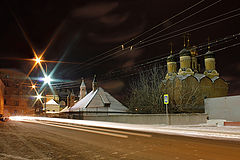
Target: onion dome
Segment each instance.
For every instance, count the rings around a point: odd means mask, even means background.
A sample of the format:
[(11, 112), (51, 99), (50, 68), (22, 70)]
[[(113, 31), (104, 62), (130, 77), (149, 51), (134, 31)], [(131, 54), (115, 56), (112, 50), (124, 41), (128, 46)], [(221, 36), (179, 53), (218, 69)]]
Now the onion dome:
[(215, 58), (215, 54), (211, 51), (207, 51), (209, 52), (205, 53), (204, 57), (206, 58), (204, 59), (209, 58)]
[(175, 62), (175, 57), (172, 55), (171, 55), (167, 57), (167, 62)]
[(183, 49), (179, 52), (180, 56), (191, 56), (191, 52), (185, 48)]

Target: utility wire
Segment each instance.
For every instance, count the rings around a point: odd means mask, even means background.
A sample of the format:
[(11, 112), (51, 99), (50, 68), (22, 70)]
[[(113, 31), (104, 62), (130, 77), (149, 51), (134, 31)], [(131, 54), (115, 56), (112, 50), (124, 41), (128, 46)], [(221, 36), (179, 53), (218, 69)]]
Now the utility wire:
[[(220, 43), (224, 43), (228, 42), (232, 39), (237, 39), (238, 36), (240, 36), (240, 33), (239, 33), (232, 35), (224, 37), (225, 38), (218, 39), (206, 44), (201, 44), (197, 46), (197, 50), (199, 51), (204, 49), (205, 48), (210, 45), (211, 47), (215, 45), (219, 45)], [(60, 83), (51, 84), (59, 88), (70, 88), (75, 86), (79, 87), (80, 81), (78, 80), (74, 81), (68, 82), (62, 82), (59, 84)], [(159, 58), (161, 59), (152, 60), (154, 61), (149, 61), (146, 63), (139, 64), (136, 66), (130, 67), (132, 68), (141, 67), (145, 67), (147, 65), (155, 63), (166, 59), (168, 57), (166, 56), (164, 57)], [(218, 52), (222, 50), (234, 47), (240, 45), (240, 43), (238, 43), (225, 47), (221, 48), (217, 50), (211, 51), (214, 52)], [(117, 77), (125, 77), (132, 76), (137, 74), (139, 73), (131, 73), (133, 74), (128, 74), (127, 76), (123, 75)], [(122, 72), (120, 71), (115, 71), (110, 73), (111, 74), (111, 75), (116, 73), (120, 74)], [(174, 56), (179, 55), (179, 52), (176, 52), (172, 55)], [(204, 54), (202, 54), (200, 55), (195, 57), (199, 57), (204, 56)], [(108, 73), (104, 75), (108, 75), (109, 73)], [(123, 72), (125, 70), (123, 69), (122, 69)], [(126, 70), (128, 69), (126, 68), (124, 69)], [(169, 54), (168, 52), (167, 54)], [(131, 69), (130, 71), (132, 71)]]
[[(158, 27), (171, 20), (180, 15), (193, 8), (205, 1), (206, 0), (202, 0), (197, 3), (193, 5), (182, 11), (171, 17), (160, 23), (148, 30), (142, 33), (126, 42), (122, 44), (121, 45), (114, 48), (110, 50), (96, 56), (87, 60), (85, 63), (86, 63), (93, 60), (98, 57), (100, 57), (106, 54), (119, 48), (120, 49), (121, 49), (123, 45), (124, 49), (126, 48), (124, 46), (129, 43), (137, 39), (147, 33), (148, 33)], [(89, 63), (86, 65), (90, 65)], [(218, 0), (220, 1), (222, 0)], [(92, 63), (94, 63), (93, 61)]]
[(218, 18), (228, 15), (232, 13), (240, 10), (240, 8), (233, 10), (229, 12), (216, 16), (200, 22), (194, 24), (180, 29), (166, 34), (156, 37), (142, 43), (147, 43), (152, 41), (155, 40), (156, 40), (163, 37), (176, 33), (180, 31), (182, 31), (186, 29), (190, 28), (206, 23)]
[(186, 20), (199, 13), (207, 9), (220, 2), (222, 1), (220, 0), (218, 0), (218, 1), (200, 10), (190, 15), (175, 23), (157, 32), (147, 37), (138, 43), (141, 44), (139, 43), (144, 43), (144, 41), (152, 37), (153, 37), (158, 34), (172, 27), (173, 26), (174, 26)]
[[(217, 53), (217, 52), (231, 48), (238, 46), (240, 46), (240, 42), (238, 43), (236, 43), (232, 45), (225, 47), (212, 51), (213, 53)], [(124, 74), (120, 76), (116, 77), (115, 76), (115, 80), (117, 78), (124, 78), (136, 75), (140, 74), (138, 73), (132, 73), (130, 74), (125, 74), (124, 76)], [(196, 56), (197, 58), (200, 57), (204, 56), (204, 54), (203, 54)], [(143, 72), (151, 71), (151, 69), (147, 69), (149, 70), (144, 70)], [(165, 67), (168, 65), (161, 65)], [(107, 81), (109, 80), (105, 80), (103, 81)], [(179, 63), (179, 61), (176, 62)]]
[[(232, 35), (224, 37), (225, 38), (218, 39), (209, 43), (205, 44), (201, 44), (197, 46), (196, 47), (196, 48), (198, 52), (204, 49), (208, 46), (212, 46), (210, 47), (216, 46), (221, 44), (226, 43), (233, 40), (237, 39), (240, 35), (240, 33), (238, 33), (233, 35)], [(133, 70), (138, 67), (144, 67), (151, 64), (161, 61), (166, 60), (169, 55), (169, 53), (164, 54), (168, 56), (161, 55), (161, 58), (155, 59), (151, 61), (148, 61), (144, 63), (138, 64), (134, 66), (130, 67), (128, 67), (121, 69), (117, 70), (117, 69), (110, 73), (106, 73), (109, 74), (114, 74), (122, 72), (120, 71), (128, 70), (132, 69)], [(173, 54), (173, 56), (179, 55), (179, 51)]]
[[(240, 15), (240, 13), (233, 15), (222, 19), (208, 24), (203, 25), (199, 27), (192, 29), (191, 29), (187, 31), (186, 32), (189, 32), (187, 33), (192, 32), (198, 30), (211, 25), (224, 21), (238, 16)], [(172, 38), (176, 37), (185, 33), (185, 32), (184, 32), (177, 34), (160, 40), (158, 40), (156, 41), (142, 46), (135, 49), (138, 49), (149, 46), (153, 44), (161, 42), (166, 40)]]
[[(144, 46), (136, 47), (135, 50), (143, 48), (160, 42), (165, 41), (172, 38), (183, 35), (183, 34), (187, 32), (189, 33), (203, 28), (220, 22), (236, 17), (240, 15), (240, 13), (233, 15), (222, 19), (220, 20), (215, 21), (211, 23), (203, 25), (199, 27), (185, 31), (175, 35), (165, 38), (161, 39), (151, 43), (143, 45)], [(114, 57), (111, 57), (107, 56), (103, 59), (104, 58), (100, 59), (103, 61), (97, 62), (99, 63), (91, 64), (93, 65), (85, 69), (89, 69), (92, 68), (92, 67), (105, 62), (112, 59), (120, 56), (126, 53), (124, 52), (122, 53), (117, 55), (115, 54), (122, 52), (121, 50), (119, 51), (117, 51), (110, 55), (112, 56), (114, 55)], [(127, 49), (126, 47), (124, 51), (128, 51), (129, 52), (131, 48), (132, 47), (128, 47)], [(107, 60), (106, 57), (110, 57)]]

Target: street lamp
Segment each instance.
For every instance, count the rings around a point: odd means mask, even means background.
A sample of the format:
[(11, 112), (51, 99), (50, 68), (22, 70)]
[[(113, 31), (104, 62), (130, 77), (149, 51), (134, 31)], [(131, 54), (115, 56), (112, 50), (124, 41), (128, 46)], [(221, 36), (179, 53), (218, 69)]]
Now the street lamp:
[(37, 99), (39, 100), (43, 97), (41, 95), (37, 95)]
[(50, 83), (52, 80), (50, 76), (45, 76), (44, 80), (43, 78), (44, 82), (45, 83), (51, 84)]
[(41, 62), (41, 59), (37, 57), (35, 60), (38, 64)]
[(35, 89), (37, 87), (34, 85), (32, 85), (32, 88)]

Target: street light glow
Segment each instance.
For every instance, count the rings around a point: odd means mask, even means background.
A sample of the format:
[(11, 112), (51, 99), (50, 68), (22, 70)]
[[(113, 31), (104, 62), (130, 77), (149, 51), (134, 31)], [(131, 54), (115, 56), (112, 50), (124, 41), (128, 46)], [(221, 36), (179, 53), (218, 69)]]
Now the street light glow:
[(32, 85), (33, 90), (35, 88), (37, 87), (34, 85)]
[(41, 95), (37, 95), (37, 99), (41, 99), (43, 97)]
[(41, 59), (37, 57), (35, 60), (38, 64), (41, 62)]
[(52, 80), (50, 76), (45, 76), (45, 78), (43, 79), (45, 83), (51, 84), (50, 83)]

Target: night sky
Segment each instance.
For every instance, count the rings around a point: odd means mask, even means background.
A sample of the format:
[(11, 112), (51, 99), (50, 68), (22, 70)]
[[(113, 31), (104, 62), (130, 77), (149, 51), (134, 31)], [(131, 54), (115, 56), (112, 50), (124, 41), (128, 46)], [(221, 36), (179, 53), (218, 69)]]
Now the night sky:
[[(168, 39), (164, 41), (138, 49), (134, 49), (110, 60), (94, 62), (95, 60), (104, 57), (99, 55), (113, 48), (121, 45), (125, 42), (151, 28), (174, 15), (199, 2), (198, 0), (169, 0), (165, 1), (153, 0), (124, 0), (118, 1), (64, 0), (50, 0), (46, 1), (42, 0), (2, 0), (0, 3), (0, 18), (1, 22), (0, 29), (0, 68), (12, 68), (27, 73), (33, 64), (33, 62), (20, 60), (13, 60), (13, 58), (34, 58), (33, 53), (18, 25), (17, 22), (21, 25), (32, 44), (39, 55), (45, 48), (51, 39), (53, 40), (50, 46), (44, 56), (45, 60), (61, 60), (67, 62), (80, 63), (78, 64), (60, 64), (54, 73), (55, 78), (67, 80), (76, 80), (82, 77), (90, 79), (94, 74), (101, 75), (108, 73), (118, 68), (130, 67), (157, 56), (165, 56), (170, 50), (169, 43), (173, 42), (173, 51), (180, 51), (183, 47), (183, 35)], [(216, 53), (216, 68), (222, 78), (223, 78), (229, 83), (230, 89), (229, 95), (235, 95), (240, 94), (240, 45)], [(213, 40), (226, 37), (240, 32), (240, 15), (225, 21), (191, 32), (190, 41), (191, 45), (196, 45), (208, 42), (208, 37)], [(162, 35), (205, 20), (230, 11), (240, 8), (240, 4), (239, 0), (223, 0), (218, 3), (182, 22), (166, 30), (157, 36)], [(154, 29), (128, 45), (136, 43), (148, 36), (168, 27), (186, 17), (217, 1), (207, 0), (183, 14)], [(119, 80), (106, 82), (103, 87), (112, 92), (119, 92), (125, 85), (121, 78)], [(228, 43), (211, 48), (213, 50), (239, 43), (239, 38)], [(30, 76), (38, 76), (40, 71), (37, 67)], [(57, 63), (48, 63), (48, 70), (52, 70)], [(207, 49), (202, 51), (198, 54), (206, 53)], [(240, 14), (240, 10), (231, 14)], [(116, 51), (121, 50), (119, 46)], [(89, 65), (91, 63), (96, 65)]]

